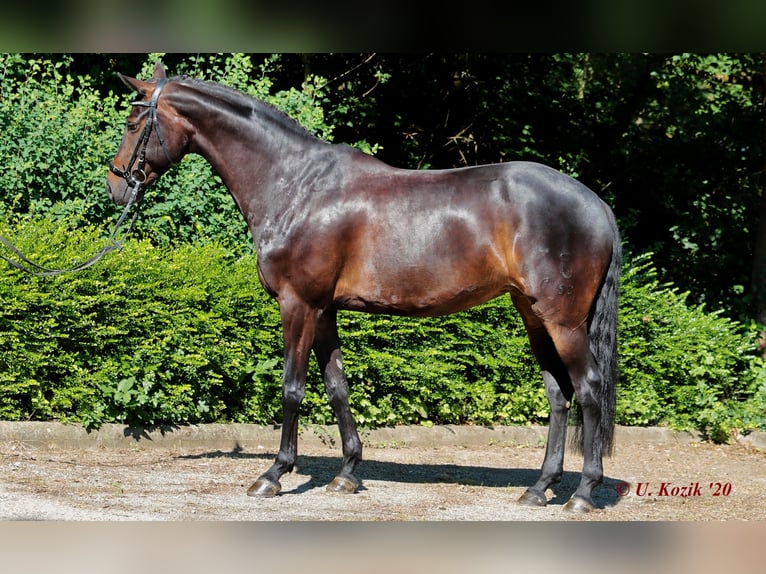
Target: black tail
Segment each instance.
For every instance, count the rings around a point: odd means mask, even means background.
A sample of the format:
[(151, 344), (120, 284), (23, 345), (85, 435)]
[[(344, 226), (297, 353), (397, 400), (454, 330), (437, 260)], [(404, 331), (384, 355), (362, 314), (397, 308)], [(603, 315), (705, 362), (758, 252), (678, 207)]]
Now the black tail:
[[(600, 424), (596, 431), (595, 440), (596, 448), (601, 450), (602, 454), (608, 456), (612, 454), (616, 397), (616, 388), (618, 380), (617, 349), (617, 331), (619, 284), (622, 260), (621, 238), (615, 223), (611, 262), (603, 281), (590, 318), (588, 330), (591, 350), (601, 371), (602, 380), (597, 393), (601, 413)], [(582, 422), (582, 411), (575, 406), (576, 425), (571, 437), (570, 447), (579, 452), (583, 451)]]

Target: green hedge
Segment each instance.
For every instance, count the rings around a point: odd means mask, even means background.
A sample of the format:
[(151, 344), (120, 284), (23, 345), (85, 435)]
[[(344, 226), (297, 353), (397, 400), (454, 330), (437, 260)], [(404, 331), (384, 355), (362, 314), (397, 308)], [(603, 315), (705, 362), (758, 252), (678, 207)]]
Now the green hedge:
[[(263, 376), (263, 383), (278, 386), (274, 349), (279, 338), (272, 309), (252, 286), (256, 276), (253, 258), (233, 260), (217, 245), (184, 246), (172, 251), (155, 248), (147, 241), (133, 241), (121, 252), (114, 252), (85, 272), (40, 279), (6, 269), (0, 277), (0, 417), (8, 419), (59, 419), (80, 421), (89, 426), (110, 421), (138, 424), (178, 423), (236, 419), (244, 409), (241, 402), (258, 390), (252, 375)], [(42, 220), (28, 221), (12, 238), (21, 249), (46, 264), (64, 267), (100, 246), (98, 230), (74, 230)], [(45, 258), (55, 252), (56, 262)]]
[(715, 441), (725, 441), (732, 430), (748, 431), (757, 428), (766, 428), (766, 370), (763, 360), (756, 356), (755, 343), (758, 333), (757, 324), (747, 327), (725, 317), (719, 312), (709, 312), (701, 305), (687, 305), (688, 293), (681, 293), (670, 284), (660, 284), (647, 253), (630, 261), (623, 270), (619, 343), (621, 382), (617, 403), (617, 422), (630, 425), (668, 424), (677, 429), (696, 429)]
[[(65, 420), (93, 427), (106, 422), (149, 425), (230, 421), (268, 424), (280, 421), (281, 334), (276, 304), (259, 288), (253, 255), (236, 256), (215, 242), (166, 248), (130, 239), (121, 252), (114, 252), (86, 272), (38, 279), (4, 265), (0, 270), (0, 418), (8, 420)], [(531, 356), (521, 323), (507, 296), (467, 312), (436, 319), (417, 319), (343, 313), (340, 321), (353, 410), (363, 428), (397, 424), (546, 424), (548, 409), (540, 374)], [(716, 441), (726, 440), (730, 432), (766, 428), (766, 375), (753, 350), (754, 331), (723, 317), (685, 303), (686, 295), (658, 282), (648, 256), (629, 259), (624, 269), (620, 329), (620, 364), (622, 381), (618, 394), (617, 423), (631, 425), (667, 424), (675, 428), (697, 429)], [(94, 228), (74, 229), (46, 218), (25, 218), (6, 222), (0, 231), (42, 264), (63, 267), (82, 259), (103, 244), (103, 231)], [(301, 420), (316, 423), (334, 423), (313, 361)]]

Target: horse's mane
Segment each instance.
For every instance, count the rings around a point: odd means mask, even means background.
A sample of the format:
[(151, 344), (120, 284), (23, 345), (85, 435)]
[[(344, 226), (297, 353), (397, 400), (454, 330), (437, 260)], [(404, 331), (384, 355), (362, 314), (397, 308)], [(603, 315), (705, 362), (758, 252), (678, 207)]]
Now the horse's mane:
[(194, 89), (225, 104), (230, 110), (246, 119), (251, 118), (254, 114), (265, 117), (292, 133), (306, 137), (314, 138), (315, 136), (295, 120), (274, 106), (259, 99), (255, 98), (235, 89), (219, 84), (183, 76), (177, 76), (169, 79)]

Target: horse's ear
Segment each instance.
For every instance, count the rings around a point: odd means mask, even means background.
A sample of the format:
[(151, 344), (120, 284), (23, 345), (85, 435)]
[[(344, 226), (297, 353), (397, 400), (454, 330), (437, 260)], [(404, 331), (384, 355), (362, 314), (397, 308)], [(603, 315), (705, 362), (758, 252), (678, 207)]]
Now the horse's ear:
[(144, 82), (128, 76), (118, 73), (118, 76), (123, 83), (129, 88), (142, 95), (146, 95), (150, 86), (147, 82)]
[[(120, 79), (127, 87), (144, 96), (151, 90), (153, 86), (149, 82), (145, 82), (119, 73), (117, 74)], [(160, 61), (157, 61), (154, 68), (153, 75), (153, 80), (166, 78), (166, 75), (164, 67)]]
[(166, 78), (166, 75), (165, 70), (163, 65), (160, 61), (156, 61), (153, 74), (153, 78), (156, 79)]

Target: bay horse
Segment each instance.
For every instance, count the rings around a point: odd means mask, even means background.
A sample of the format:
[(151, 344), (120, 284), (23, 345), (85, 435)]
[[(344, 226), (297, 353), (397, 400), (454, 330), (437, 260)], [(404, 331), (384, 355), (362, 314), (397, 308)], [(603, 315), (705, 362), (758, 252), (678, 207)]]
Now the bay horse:
[(395, 168), (352, 147), (324, 142), (272, 106), (222, 85), (181, 77), (168, 78), (160, 61), (148, 82), (121, 75), (123, 82), (136, 93), (119, 148), (107, 174), (107, 193), (114, 202), (123, 205), (134, 199), (187, 153), (201, 154), (219, 175), (246, 220), (256, 248), (258, 277), (263, 287), (278, 302), (284, 341), (281, 444), (273, 465), (249, 488), (247, 495), (270, 498), (281, 492), (280, 477), (293, 469), (297, 455), (298, 410), (304, 396), (307, 368), (313, 350), (340, 430), (343, 457), (341, 469), (326, 489), (339, 493), (355, 493), (360, 483), (354, 474), (363, 449), (349, 404), (336, 317), (339, 310), (426, 317), (460, 312), (507, 293), (522, 317), (534, 355), (541, 368), (551, 410), (546, 449), (539, 479), (520, 496), (521, 505), (546, 506), (546, 490), (562, 478), (568, 419), (574, 395), (578, 416), (571, 443), (583, 454), (581, 482), (563, 509), (577, 513), (593, 509), (592, 492), (603, 480), (602, 456), (611, 454), (615, 409), (617, 304), (621, 256), (620, 235), (611, 209), (593, 192), (574, 179), (542, 164), (521, 161), (441, 170), (411, 170)]

